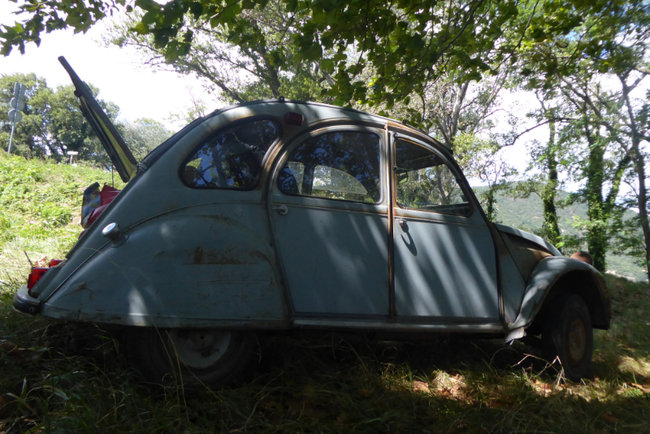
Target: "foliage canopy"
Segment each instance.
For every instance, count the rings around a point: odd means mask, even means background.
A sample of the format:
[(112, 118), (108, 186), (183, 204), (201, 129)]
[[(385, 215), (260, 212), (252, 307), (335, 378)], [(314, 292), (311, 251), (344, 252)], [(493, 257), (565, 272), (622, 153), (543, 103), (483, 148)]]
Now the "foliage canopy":
[[(255, 1), (171, 0), (163, 4), (150, 0), (98, 0), (82, 3), (71, 0), (24, 0), (18, 8), (27, 16), (23, 21), (12, 26), (4, 26), (0, 32), (3, 54), (7, 54), (15, 47), (24, 52), (26, 42), (40, 42), (41, 34), (62, 28), (83, 32), (107, 16), (119, 12), (136, 18), (132, 31), (141, 35), (150, 35), (169, 61), (187, 56), (195, 36), (194, 30), (186, 25), (190, 20), (199, 20), (206, 26), (224, 35), (228, 41), (243, 51), (265, 49), (262, 61), (272, 65), (290, 61), (311, 65), (331, 77), (330, 93), (338, 104), (359, 101), (390, 106), (420, 89), (443, 68), (462, 69), (466, 80), (477, 79), (512, 57), (518, 44), (503, 38), (504, 32), (523, 31), (527, 22), (519, 18), (520, 9), (514, 0), (431, 3), (423, 0), (400, 0), (396, 2), (349, 0), (283, 0), (279, 2), (288, 15), (283, 29), (278, 29), (282, 44), (271, 44), (258, 20), (259, 12), (269, 7), (269, 0)], [(369, 80), (354, 80), (363, 70), (371, 70)]]

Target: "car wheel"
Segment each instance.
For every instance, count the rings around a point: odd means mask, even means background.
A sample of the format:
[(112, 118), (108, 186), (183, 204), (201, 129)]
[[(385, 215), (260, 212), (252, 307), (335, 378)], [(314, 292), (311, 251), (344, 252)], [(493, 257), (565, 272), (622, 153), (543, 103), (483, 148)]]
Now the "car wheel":
[(159, 329), (146, 327), (130, 329), (126, 337), (126, 348), (129, 355), (139, 367), (146, 379), (157, 384), (175, 383), (190, 388), (203, 385), (212, 386), (223, 386), (232, 384), (252, 369), (258, 353), (259, 346), (255, 335), (251, 333), (212, 329)]
[(542, 335), (542, 343), (546, 358), (551, 362), (559, 360), (565, 376), (574, 381), (590, 376), (593, 348), (593, 332), (590, 313), (582, 297), (575, 295), (563, 295), (556, 302), (556, 308), (547, 320)]

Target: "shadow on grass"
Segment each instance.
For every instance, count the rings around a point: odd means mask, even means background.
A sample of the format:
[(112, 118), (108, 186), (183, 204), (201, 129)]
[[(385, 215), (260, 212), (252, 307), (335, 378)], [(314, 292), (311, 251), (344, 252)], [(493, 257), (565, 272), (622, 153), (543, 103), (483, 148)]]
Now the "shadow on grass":
[[(325, 336), (316, 339), (288, 338), (275, 338), (267, 342), (261, 372), (248, 384), (236, 389), (222, 390), (219, 394), (228, 414), (239, 413), (239, 417), (218, 428), (225, 430), (240, 429), (256, 432), (316, 431), (339, 432), (488, 432), (538, 431), (579, 432), (610, 431), (624, 427), (631, 430), (643, 428), (643, 420), (637, 416), (648, 412), (648, 400), (642, 396), (616, 397), (603, 402), (574, 395), (569, 387), (548, 385), (547, 380), (556, 381), (553, 375), (535, 374), (539, 360), (527, 357), (521, 364), (522, 353), (516, 349), (505, 348), (493, 342), (449, 339), (434, 342), (405, 344), (354, 342), (335, 336)], [(202, 405), (203, 399), (194, 397), (190, 402)], [(240, 402), (242, 391), (247, 399)]]

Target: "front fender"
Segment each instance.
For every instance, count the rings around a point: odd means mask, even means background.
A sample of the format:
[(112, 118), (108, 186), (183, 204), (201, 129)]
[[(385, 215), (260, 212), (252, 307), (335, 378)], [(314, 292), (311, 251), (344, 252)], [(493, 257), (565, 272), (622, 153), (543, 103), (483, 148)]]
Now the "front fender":
[(188, 214), (169, 219), (154, 219), (129, 229), (121, 242), (107, 244), (67, 278), (64, 282), (42, 305), (42, 314), (49, 317), (114, 324), (168, 327), (221, 327), (282, 328), (286, 326), (288, 318), (284, 292), (276, 272), (274, 251), (264, 234), (251, 229), (250, 225), (215, 213), (194, 215)]
[(533, 270), (529, 283), (525, 290), (519, 313), (515, 320), (510, 326), (510, 330), (528, 327), (542, 310), (557, 294), (562, 292), (575, 293), (582, 296), (589, 307), (592, 318), (592, 323), (595, 328), (608, 329), (610, 322), (610, 302), (605, 282), (602, 276), (594, 267), (581, 261), (566, 257), (554, 256), (542, 259)]

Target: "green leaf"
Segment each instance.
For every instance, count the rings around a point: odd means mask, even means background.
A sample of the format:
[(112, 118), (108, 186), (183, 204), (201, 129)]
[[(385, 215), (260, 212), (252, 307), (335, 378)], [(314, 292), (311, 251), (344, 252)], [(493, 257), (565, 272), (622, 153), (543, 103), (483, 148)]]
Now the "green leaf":
[(195, 19), (199, 19), (202, 14), (203, 14), (204, 10), (203, 4), (200, 2), (192, 2), (190, 5), (189, 10)]
[(143, 22), (138, 22), (133, 28), (135, 32), (141, 35), (144, 35), (149, 33), (149, 29), (147, 25)]
[(141, 19), (141, 23), (148, 25), (153, 24), (156, 20), (157, 22), (158, 12), (156, 11), (148, 11), (143, 15)]
[(322, 59), (320, 63), (320, 67), (325, 71), (331, 74), (333, 72), (335, 67), (335, 63), (333, 59)]

